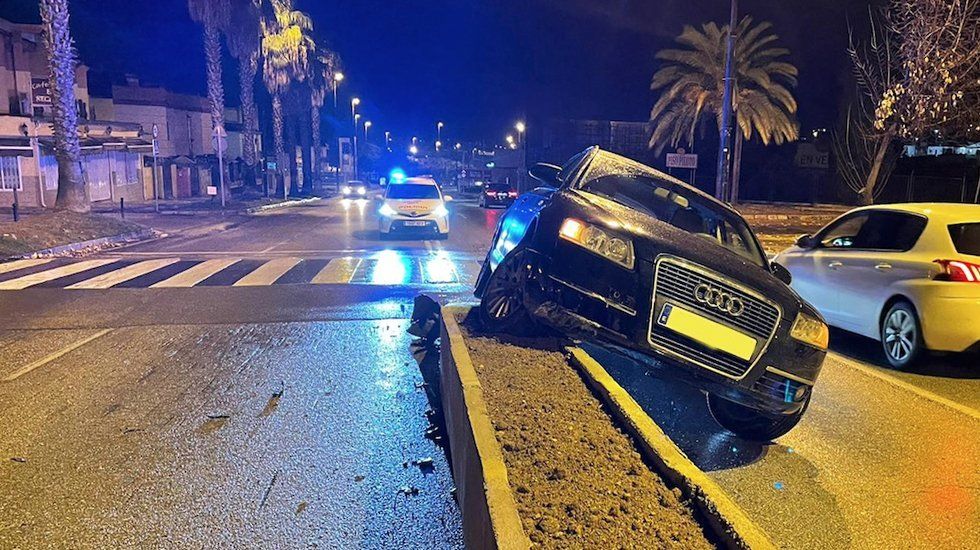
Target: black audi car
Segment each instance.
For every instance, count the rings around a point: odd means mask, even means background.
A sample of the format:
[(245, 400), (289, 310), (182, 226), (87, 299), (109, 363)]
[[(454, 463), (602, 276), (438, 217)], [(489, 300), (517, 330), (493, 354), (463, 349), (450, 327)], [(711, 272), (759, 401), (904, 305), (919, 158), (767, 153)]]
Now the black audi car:
[(642, 362), (657, 371), (684, 379), (707, 392), (709, 410), (721, 426), (745, 438), (767, 441), (785, 434), (797, 424), (805, 411), (826, 353), (829, 332), (819, 313), (789, 288), (790, 274), (768, 260), (748, 224), (735, 210), (698, 190), (652, 168), (595, 147), (577, 155), (562, 167), (538, 164), (529, 172), (542, 186), (519, 197), (500, 220), (476, 287), (480, 317), (490, 330), (519, 333), (534, 321)]

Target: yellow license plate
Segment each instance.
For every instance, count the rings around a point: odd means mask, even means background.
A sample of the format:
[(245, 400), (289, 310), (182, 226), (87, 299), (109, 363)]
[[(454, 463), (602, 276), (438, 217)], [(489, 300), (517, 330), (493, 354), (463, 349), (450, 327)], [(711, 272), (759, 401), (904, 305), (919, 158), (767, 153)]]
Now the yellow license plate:
[(722, 324), (672, 304), (666, 304), (663, 309), (658, 319), (659, 324), (675, 332), (700, 343), (706, 347), (721, 351), (747, 361), (753, 356), (757, 343), (756, 339)]

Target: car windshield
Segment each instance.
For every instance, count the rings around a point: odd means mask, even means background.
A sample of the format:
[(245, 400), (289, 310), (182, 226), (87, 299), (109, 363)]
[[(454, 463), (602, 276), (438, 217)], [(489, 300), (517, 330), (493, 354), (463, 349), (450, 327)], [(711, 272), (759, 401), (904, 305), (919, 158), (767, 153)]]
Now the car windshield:
[(437, 187), (433, 185), (413, 184), (398, 184), (389, 186), (386, 198), (393, 199), (439, 199), (439, 192)]
[(980, 223), (965, 223), (963, 224), (955, 224), (949, 226), (949, 231), (955, 248), (959, 253), (971, 255), (980, 256)]
[(512, 188), (508, 185), (504, 184), (495, 184), (487, 186), (487, 190), (491, 191), (500, 192), (507, 192)]
[(676, 184), (657, 172), (643, 165), (618, 156), (600, 154), (592, 162), (576, 187), (581, 190), (601, 196), (623, 205), (643, 212), (685, 231), (709, 239), (751, 261), (764, 267), (768, 264), (747, 224), (738, 216), (720, 207), (709, 199), (681, 185)]

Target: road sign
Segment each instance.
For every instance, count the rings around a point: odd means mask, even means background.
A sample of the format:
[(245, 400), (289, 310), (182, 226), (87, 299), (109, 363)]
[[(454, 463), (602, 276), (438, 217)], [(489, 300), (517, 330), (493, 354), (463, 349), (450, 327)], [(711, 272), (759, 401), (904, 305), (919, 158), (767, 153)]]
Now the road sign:
[(212, 147), (214, 151), (223, 154), (227, 151), (228, 144), (227, 143), (227, 134), (222, 126), (217, 126), (212, 133)]
[(152, 134), (153, 138), (158, 138), (159, 136), (159, 128), (158, 126), (155, 122), (152, 126)]
[(698, 154), (672, 153), (668, 153), (666, 159), (666, 164), (668, 168), (696, 169), (698, 166)]
[(822, 170), (827, 170), (829, 167), (829, 151), (821, 151), (814, 143), (800, 143), (797, 147), (794, 162), (797, 167)]
[(159, 144), (158, 139), (154, 138), (152, 141), (152, 152), (154, 156), (155, 157), (159, 155)]

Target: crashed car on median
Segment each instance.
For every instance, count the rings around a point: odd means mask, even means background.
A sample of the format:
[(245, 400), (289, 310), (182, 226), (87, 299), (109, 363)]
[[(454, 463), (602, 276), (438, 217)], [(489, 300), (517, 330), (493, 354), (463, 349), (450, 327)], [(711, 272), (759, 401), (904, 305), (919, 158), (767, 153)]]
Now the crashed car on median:
[(720, 425), (743, 438), (766, 441), (784, 435), (797, 424), (805, 412), (828, 346), (829, 330), (818, 312), (789, 288), (790, 273), (769, 261), (744, 219), (730, 207), (668, 175), (628, 159), (593, 147), (572, 158), (564, 167), (538, 164), (529, 172), (542, 186), (521, 196), (501, 218), (476, 286), (480, 317), (490, 330), (518, 333), (534, 321), (640, 361), (662, 373), (680, 378), (706, 391), (709, 410)]

